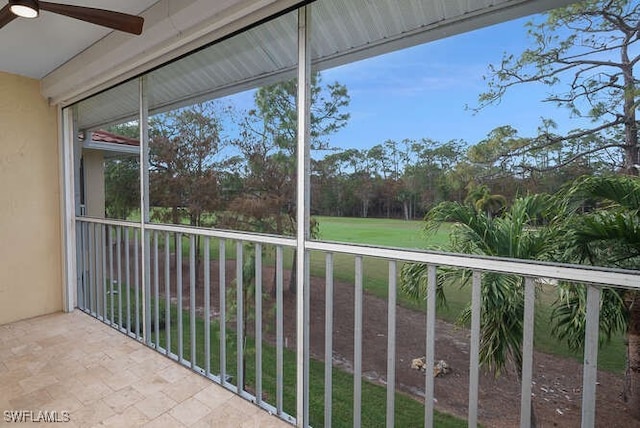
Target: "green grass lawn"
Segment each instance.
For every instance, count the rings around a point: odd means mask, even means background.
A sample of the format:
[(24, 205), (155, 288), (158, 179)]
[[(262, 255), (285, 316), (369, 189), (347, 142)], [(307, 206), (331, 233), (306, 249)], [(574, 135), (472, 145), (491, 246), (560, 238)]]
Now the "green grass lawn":
[(322, 240), (375, 245), (406, 248), (425, 248), (429, 246), (446, 244), (448, 240), (448, 226), (427, 240), (422, 230), (423, 226), (423, 221), (405, 221), (393, 219), (373, 219), (351, 218), (325, 217), (314, 217), (318, 221), (320, 234), (319, 239)]
[[(340, 427), (353, 427), (353, 375), (333, 367), (332, 372), (332, 417), (331, 426)], [(386, 387), (362, 380), (362, 407), (361, 411), (362, 425), (368, 427), (385, 426), (386, 414)], [(191, 332), (191, 315), (187, 309), (182, 310), (182, 358), (186, 361), (192, 361), (192, 338), (195, 343), (195, 355), (194, 364), (205, 369), (205, 321), (201, 316), (195, 315), (195, 337)], [(318, 360), (310, 359), (309, 408), (311, 426), (324, 426), (324, 363)], [(424, 404), (402, 393), (396, 393), (395, 402), (395, 414), (396, 426), (405, 427), (424, 427)], [(275, 407), (276, 403), (277, 362), (276, 347), (263, 342), (262, 355), (262, 372), (263, 400)], [(283, 349), (283, 410), (290, 415), (296, 416), (296, 355), (293, 350)], [(255, 394), (256, 378), (256, 343), (252, 336), (248, 335), (243, 342), (245, 359), (244, 364), (245, 390)], [(225, 374), (232, 377), (231, 383), (237, 383), (237, 340), (236, 331), (227, 326), (225, 335), (226, 345)], [(210, 325), (210, 372), (215, 375), (220, 374), (220, 323), (214, 320)], [(120, 325), (126, 328), (129, 313), (132, 323), (128, 330), (135, 331), (136, 312), (142, 320), (142, 308), (135, 303), (133, 290), (130, 290), (131, 296), (129, 308), (124, 298), (122, 305), (122, 321)], [(170, 327), (168, 331), (171, 343), (170, 349), (173, 354), (179, 355), (179, 333), (177, 308), (176, 304), (170, 304)], [(466, 422), (446, 414), (434, 412), (434, 426), (448, 428), (466, 427)], [(166, 349), (167, 339), (165, 301), (162, 299), (158, 301), (160, 326), (158, 333), (160, 346)], [(114, 300), (114, 313), (110, 313), (111, 301), (107, 296), (107, 318), (118, 321), (118, 302)], [(155, 301), (150, 302), (152, 324), (155, 317)], [(155, 329), (151, 334), (151, 339), (155, 344), (156, 334)]]
[[(448, 243), (450, 226), (444, 225), (434, 234), (427, 236), (422, 231), (423, 221), (407, 221), (392, 219), (377, 219), (318, 217), (321, 240), (418, 249), (444, 247)], [(561, 342), (551, 335), (549, 326), (550, 322), (551, 304), (555, 298), (555, 290), (549, 288), (540, 291), (536, 308), (534, 338), (536, 349), (545, 352), (582, 360), (582, 355), (571, 353), (565, 343)], [(620, 373), (624, 372), (626, 355), (625, 337), (617, 334), (610, 342), (603, 343), (599, 353), (599, 368)], [(383, 298), (387, 298), (388, 269), (386, 264), (372, 258), (364, 258), (364, 286), (370, 292)], [(451, 322), (455, 322), (459, 313), (471, 300), (471, 289), (451, 286), (446, 291), (448, 307), (438, 309), (438, 317)], [(337, 253), (334, 257), (335, 280), (354, 282), (354, 257)], [(321, 254), (314, 253), (311, 258), (311, 275), (324, 275), (324, 260)], [(415, 309), (424, 310), (424, 302), (417, 302), (400, 293), (397, 300), (401, 305)]]

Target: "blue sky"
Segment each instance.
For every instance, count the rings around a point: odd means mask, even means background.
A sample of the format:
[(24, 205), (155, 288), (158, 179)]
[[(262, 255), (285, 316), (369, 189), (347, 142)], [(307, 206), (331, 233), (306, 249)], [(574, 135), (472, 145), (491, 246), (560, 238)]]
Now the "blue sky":
[(349, 108), (351, 119), (346, 127), (331, 137), (332, 145), (343, 148), (352, 147), (360, 148), (369, 147), (389, 139), (395, 140), (428, 138), (440, 141), (462, 139), (471, 144), (479, 142), (495, 127), (510, 124), (520, 131), (520, 136), (533, 136), (542, 117), (554, 117), (562, 131), (579, 127), (579, 122), (571, 121), (567, 111), (541, 101), (550, 90), (542, 85), (523, 85), (510, 91), (500, 105), (489, 107), (477, 114), (465, 109), (466, 105), (475, 106), (480, 93), (488, 88), (482, 77), (488, 74), (488, 64), (499, 64), (504, 52), (518, 54), (529, 44), (524, 25), (530, 18), (525, 18), (482, 29), (324, 71), (323, 78), (325, 83), (337, 81), (347, 86), (351, 99)]

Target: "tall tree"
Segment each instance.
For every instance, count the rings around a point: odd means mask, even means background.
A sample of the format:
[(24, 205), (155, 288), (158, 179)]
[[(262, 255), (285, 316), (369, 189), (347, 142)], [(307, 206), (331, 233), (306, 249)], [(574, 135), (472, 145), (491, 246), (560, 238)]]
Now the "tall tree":
[[(235, 218), (245, 223), (240, 227), (266, 233), (291, 234), (295, 232), (295, 188), (297, 133), (297, 81), (295, 79), (260, 87), (254, 95), (255, 109), (250, 110), (240, 123), (241, 135), (234, 143), (242, 152), (244, 161), (243, 168), (244, 185), (242, 191), (231, 203), (239, 209), (234, 211), (246, 213), (241, 219)], [(350, 102), (346, 87), (336, 82), (324, 85), (320, 74), (316, 73), (311, 78), (311, 114), (310, 129), (312, 150), (324, 150), (328, 148), (326, 137), (345, 126), (350, 115), (344, 111)]]
[[(150, 205), (163, 208), (152, 213), (159, 220), (180, 224), (186, 216), (190, 225), (196, 227), (211, 226), (215, 218), (212, 214), (221, 206), (220, 177), (224, 164), (218, 158), (224, 147), (224, 142), (221, 138), (222, 123), (220, 118), (222, 106), (212, 101), (194, 105), (155, 116), (150, 121), (149, 131), (150, 169), (149, 173)], [(195, 244), (196, 264), (196, 278), (199, 283), (201, 272), (201, 237), (197, 235)]]
[[(640, 39), (640, 3), (634, 0), (585, 0), (549, 12), (543, 21), (533, 20), (527, 24), (532, 46), (519, 55), (505, 54), (500, 64), (489, 66), (489, 90), (480, 95), (478, 110), (501, 101), (510, 88), (525, 84), (540, 84), (548, 86), (550, 93), (544, 100), (570, 110), (573, 116), (591, 120), (592, 126), (560, 135), (554, 133), (555, 123), (550, 119), (543, 120), (537, 136), (524, 145), (514, 147), (498, 154), (504, 158), (523, 158), (531, 152), (590, 135), (595, 137), (596, 144), (577, 150), (546, 168), (557, 168), (600, 152), (621, 153), (621, 164), (616, 167), (637, 176), (640, 152), (637, 117), (639, 96), (637, 70), (640, 52), (637, 46)], [(531, 170), (545, 168), (521, 161), (520, 167)]]
[[(245, 160), (245, 178), (242, 193), (231, 202), (231, 208), (236, 212), (244, 213), (241, 217), (236, 216), (233, 221), (241, 220), (245, 223), (242, 227), (263, 232), (281, 234), (294, 234), (296, 225), (295, 218), (297, 115), (297, 80), (293, 79), (259, 88), (254, 95), (255, 109), (250, 110), (240, 125), (241, 129), (241, 138), (236, 141), (236, 145), (243, 153)], [(310, 145), (312, 150), (328, 149), (326, 137), (345, 126), (350, 115), (344, 111), (350, 100), (346, 87), (338, 82), (324, 85), (320, 73), (314, 73), (311, 79)], [(290, 291), (294, 291), (295, 277), (291, 275)]]
[(155, 214), (163, 220), (177, 224), (181, 223), (183, 216), (187, 216), (190, 225), (198, 227), (208, 224), (205, 214), (216, 210), (220, 202), (218, 181), (222, 164), (218, 157), (224, 147), (221, 138), (221, 107), (213, 102), (206, 102), (166, 113), (153, 117), (150, 122), (150, 188), (152, 205), (168, 208), (170, 211), (159, 211)]

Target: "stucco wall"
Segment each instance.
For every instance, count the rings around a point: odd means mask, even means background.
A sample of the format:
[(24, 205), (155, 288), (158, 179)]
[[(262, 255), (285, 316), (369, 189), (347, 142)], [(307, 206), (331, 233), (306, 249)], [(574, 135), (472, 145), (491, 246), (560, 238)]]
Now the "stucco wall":
[(104, 157), (102, 152), (97, 150), (83, 150), (83, 163), (85, 175), (85, 184), (86, 190), (85, 195), (86, 215), (93, 217), (105, 218), (105, 192), (104, 169)]
[(17, 320), (62, 310), (62, 278), (59, 167), (57, 113), (40, 94), (40, 81), (0, 72), (0, 325)]

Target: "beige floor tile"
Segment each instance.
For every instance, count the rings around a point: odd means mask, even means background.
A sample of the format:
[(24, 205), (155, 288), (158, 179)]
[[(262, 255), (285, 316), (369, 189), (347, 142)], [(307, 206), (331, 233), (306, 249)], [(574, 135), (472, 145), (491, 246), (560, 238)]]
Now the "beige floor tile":
[(176, 406), (168, 413), (173, 417), (182, 423), (188, 426), (192, 425), (212, 412), (208, 407), (203, 405), (200, 401), (194, 398), (190, 398)]
[(99, 400), (84, 406), (78, 410), (71, 413), (70, 418), (73, 422), (80, 426), (89, 427), (99, 424), (115, 414), (114, 410), (101, 400)]
[(63, 411), (74, 412), (82, 408), (83, 404), (77, 399), (73, 396), (69, 394), (61, 394), (53, 395), (49, 394), (53, 397), (51, 401), (43, 405), (43, 409), (50, 410)]
[(161, 392), (156, 393), (148, 396), (134, 405), (151, 420), (170, 410), (177, 405), (176, 401), (170, 398)]
[(99, 376), (106, 385), (114, 391), (118, 391), (130, 386), (140, 380), (139, 377), (125, 370), (115, 373), (105, 370), (101, 370)]
[(163, 390), (163, 392), (177, 402), (181, 402), (195, 395), (211, 384), (209, 381), (199, 375), (192, 373), (187, 369), (184, 369), (184, 374), (183, 378), (167, 385)]
[(213, 412), (209, 413), (192, 425), (191, 428), (207, 428), (211, 427), (216, 428), (239, 427), (244, 423), (246, 419), (244, 415), (240, 414), (233, 409), (227, 408), (220, 408)]
[(124, 411), (128, 407), (132, 406), (141, 401), (145, 399), (145, 396), (138, 391), (132, 387), (127, 387), (112, 394), (103, 398), (103, 401), (117, 413)]
[(65, 427), (115, 426), (120, 427), (134, 426), (163, 427), (209, 426), (232, 427), (248, 426), (283, 427), (289, 426), (227, 390), (85, 314), (75, 312), (71, 314), (56, 314), (11, 324), (0, 326), (0, 409), (20, 409), (69, 411), (71, 420)]
[(214, 384), (209, 386), (197, 393), (194, 397), (211, 409), (216, 409), (221, 406), (226, 404), (227, 401), (231, 399), (234, 395), (233, 393), (217, 385)]
[(173, 364), (156, 373), (159, 375), (159, 376), (171, 383), (181, 380), (185, 377), (185, 368), (180, 366), (176, 364)]
[(169, 384), (166, 380), (154, 374), (141, 379), (131, 385), (131, 386), (144, 395), (151, 395), (164, 390)]
[(53, 376), (49, 375), (37, 374), (39, 375), (33, 375), (23, 379), (18, 382), (25, 392), (26, 393), (30, 393), (47, 387), (58, 383), (58, 379)]
[(18, 409), (36, 410), (40, 408), (45, 404), (49, 402), (53, 399), (46, 390), (42, 389), (25, 394), (9, 399), (9, 404), (12, 410), (13, 409), (20, 410)]
[(235, 394), (232, 398), (225, 403), (228, 408), (236, 411), (243, 414), (248, 417), (252, 417), (257, 414), (263, 412), (259, 407), (247, 402), (247, 401), (236, 395)]
[(149, 418), (139, 410), (135, 407), (132, 406), (124, 410), (122, 413), (116, 414), (105, 420), (100, 424), (100, 427), (111, 427), (115, 428), (130, 427), (136, 427), (141, 426), (149, 422)]
[(9, 400), (25, 394), (24, 390), (23, 390), (19, 384), (15, 381), (4, 379), (0, 375), (0, 398), (4, 399), (8, 402)]
[(181, 428), (186, 426), (180, 422), (167, 413), (165, 413), (148, 423), (142, 426), (145, 428), (166, 428), (170, 427), (175, 428)]
[(82, 386), (75, 388), (71, 391), (78, 400), (85, 404), (89, 404), (113, 394), (115, 392), (99, 379), (97, 377), (82, 384)]

